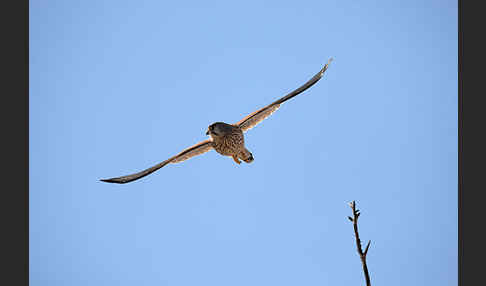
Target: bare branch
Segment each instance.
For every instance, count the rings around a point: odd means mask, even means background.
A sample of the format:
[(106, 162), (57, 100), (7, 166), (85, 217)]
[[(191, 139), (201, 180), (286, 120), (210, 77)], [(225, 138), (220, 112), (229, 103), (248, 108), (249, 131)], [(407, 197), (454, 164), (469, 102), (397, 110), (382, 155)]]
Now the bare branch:
[(366, 247), (365, 246), (364, 256), (366, 256), (371, 242), (371, 240), (369, 240), (369, 241)]
[(366, 284), (367, 286), (371, 286), (369, 274), (366, 262), (366, 257), (371, 241), (369, 241), (366, 247), (364, 252), (363, 252), (360, 239), (359, 237), (358, 228), (358, 218), (360, 214), (356, 207), (355, 201), (353, 201), (349, 204), (353, 212), (353, 217), (355, 218), (348, 217), (348, 218), (353, 224), (355, 234), (357, 249), (362, 263), (364, 275), (365, 275)]

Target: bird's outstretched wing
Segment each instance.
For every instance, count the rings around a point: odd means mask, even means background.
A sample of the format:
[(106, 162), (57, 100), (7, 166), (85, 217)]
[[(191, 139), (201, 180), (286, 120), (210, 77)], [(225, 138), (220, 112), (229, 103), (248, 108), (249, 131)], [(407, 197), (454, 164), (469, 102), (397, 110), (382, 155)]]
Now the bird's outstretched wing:
[(279, 99), (263, 108), (256, 111), (250, 114), (235, 124), (241, 128), (245, 132), (252, 128), (269, 116), (279, 108), (281, 104), (290, 99), (301, 93), (313, 85), (320, 80), (326, 70), (327, 70), (328, 66), (333, 59), (331, 57), (325, 66), (315, 75), (311, 79), (301, 86), (285, 96)]
[(161, 168), (170, 163), (176, 163), (181, 162), (198, 155), (205, 153), (209, 151), (213, 148), (212, 145), (211, 140), (206, 140), (196, 144), (193, 146), (188, 148), (176, 155), (152, 167), (137, 173), (120, 177), (113, 178), (107, 179), (101, 179), (101, 181), (112, 183), (117, 183), (122, 184), (130, 182), (141, 178)]

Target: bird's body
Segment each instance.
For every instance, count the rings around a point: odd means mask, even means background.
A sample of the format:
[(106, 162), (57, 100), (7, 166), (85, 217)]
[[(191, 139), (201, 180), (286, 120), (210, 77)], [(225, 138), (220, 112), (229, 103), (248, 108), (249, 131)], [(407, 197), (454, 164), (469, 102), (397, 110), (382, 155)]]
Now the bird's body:
[(252, 153), (248, 151), (245, 147), (244, 140), (244, 135), (242, 129), (238, 126), (221, 122), (217, 122), (209, 126), (208, 129), (207, 134), (211, 136), (212, 140), (212, 146), (216, 152), (224, 156), (231, 156), (236, 163), (240, 164), (239, 158), (240, 159), (248, 163), (252, 162), (253, 158)]
[(236, 126), (234, 132), (231, 133), (219, 138), (213, 138), (212, 145), (216, 152), (224, 156), (238, 156), (240, 152), (242, 152), (244, 148), (244, 136), (242, 131)]
[(218, 153), (224, 156), (231, 156), (236, 163), (241, 164), (240, 160), (250, 164), (254, 159), (251, 152), (247, 150), (245, 146), (244, 133), (252, 128), (269, 116), (279, 108), (281, 104), (301, 93), (316, 83), (322, 76), (327, 69), (329, 64), (332, 59), (330, 59), (326, 65), (313, 77), (303, 85), (285, 96), (266, 106), (250, 114), (235, 124), (229, 124), (222, 122), (217, 122), (210, 125), (206, 133), (210, 138), (184, 150), (178, 154), (152, 167), (137, 173), (125, 176), (108, 179), (102, 179), (101, 181), (121, 184), (133, 181), (141, 178), (157, 170), (170, 163), (177, 163), (207, 152), (213, 149)]

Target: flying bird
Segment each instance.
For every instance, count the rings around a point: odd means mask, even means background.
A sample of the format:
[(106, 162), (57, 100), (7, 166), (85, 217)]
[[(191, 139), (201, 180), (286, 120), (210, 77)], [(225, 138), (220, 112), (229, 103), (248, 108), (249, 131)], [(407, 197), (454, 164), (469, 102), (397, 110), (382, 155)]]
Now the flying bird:
[(222, 122), (215, 122), (209, 126), (206, 133), (210, 138), (184, 150), (178, 154), (158, 164), (140, 172), (124, 176), (107, 179), (100, 179), (104, 182), (123, 184), (134, 181), (148, 175), (170, 163), (179, 163), (195, 156), (203, 154), (213, 149), (221, 155), (232, 157), (237, 164), (241, 164), (241, 160), (247, 163), (251, 163), (254, 159), (253, 155), (249, 150), (245, 148), (244, 133), (252, 128), (276, 111), (280, 106), (283, 103), (306, 90), (320, 80), (332, 60), (331, 57), (322, 69), (303, 85), (281, 98), (270, 104), (250, 114), (234, 124), (230, 124)]

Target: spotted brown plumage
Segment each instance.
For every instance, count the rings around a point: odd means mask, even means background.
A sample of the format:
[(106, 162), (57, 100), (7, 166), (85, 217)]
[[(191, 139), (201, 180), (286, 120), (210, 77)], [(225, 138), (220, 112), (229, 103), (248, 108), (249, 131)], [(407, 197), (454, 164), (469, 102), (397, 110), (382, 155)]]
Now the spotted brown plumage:
[[(209, 132), (212, 138), (213, 146), (214, 150), (224, 156), (231, 156), (237, 152), (241, 146), (244, 146), (244, 138), (243, 133), (239, 127), (227, 124), (229, 128), (228, 132), (223, 135), (224, 136), (219, 136), (214, 133)], [(225, 124), (227, 123), (216, 123), (211, 126), (215, 126), (221, 124)]]
[(253, 157), (251, 153), (245, 148), (244, 143), (244, 137), (243, 132), (240, 127), (222, 122), (212, 123), (208, 128), (207, 134), (211, 136), (213, 144), (215, 151), (224, 156), (229, 156), (233, 157), (234, 161), (239, 164), (241, 162), (237, 159), (240, 159), (248, 163), (253, 162)]
[(222, 122), (217, 122), (210, 125), (207, 130), (206, 134), (210, 136), (210, 139), (198, 143), (188, 148), (176, 155), (152, 167), (137, 173), (129, 175), (107, 179), (101, 179), (101, 181), (112, 183), (127, 183), (141, 178), (171, 163), (178, 163), (193, 157), (207, 152), (213, 149), (218, 153), (224, 156), (232, 157), (235, 162), (240, 164), (240, 159), (247, 163), (251, 163), (254, 159), (252, 153), (246, 149), (244, 139), (244, 132), (248, 131), (280, 108), (281, 104), (301, 93), (309, 88), (320, 80), (332, 60), (332, 57), (320, 71), (304, 84), (287, 95), (264, 107), (250, 114), (235, 124), (229, 124)]

